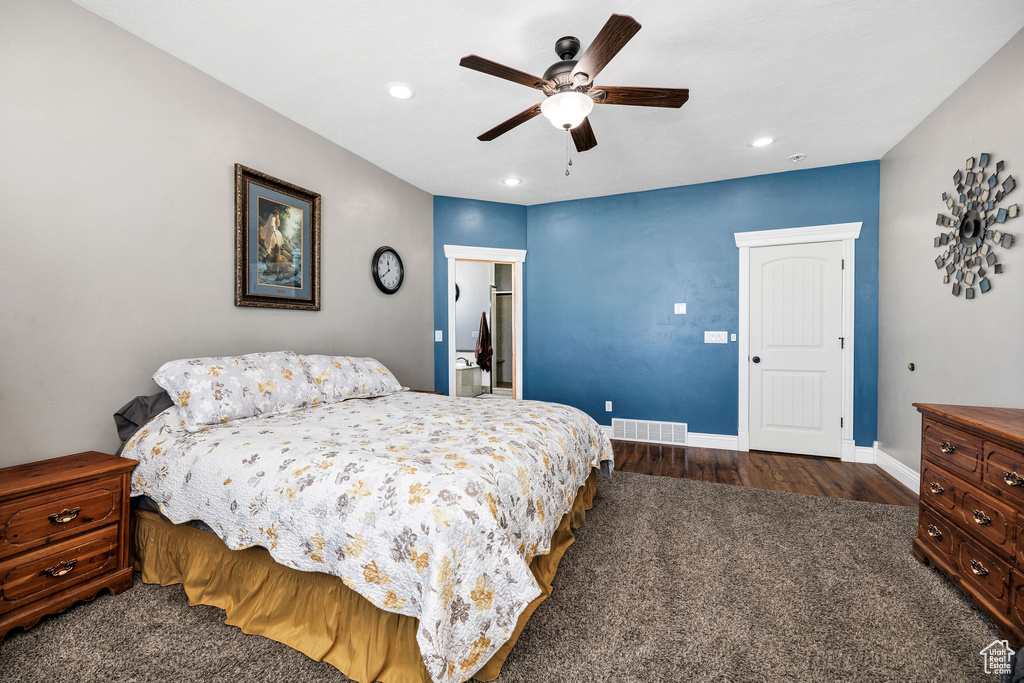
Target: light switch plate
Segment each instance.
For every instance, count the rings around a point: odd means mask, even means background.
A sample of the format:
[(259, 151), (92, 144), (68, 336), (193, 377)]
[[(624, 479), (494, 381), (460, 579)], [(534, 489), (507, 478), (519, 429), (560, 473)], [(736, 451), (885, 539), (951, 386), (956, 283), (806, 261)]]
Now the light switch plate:
[(728, 343), (728, 335), (727, 331), (705, 331), (704, 336), (704, 343), (716, 343), (723, 344)]
[(435, 330), (435, 337), (434, 335), (435, 342), (442, 342), (443, 340), (443, 331), (441, 330)]
[(605, 404), (605, 410), (608, 412), (612, 412), (612, 402), (610, 401), (606, 401)]
[(679, 315), (686, 314), (686, 303), (674, 303), (674, 314)]

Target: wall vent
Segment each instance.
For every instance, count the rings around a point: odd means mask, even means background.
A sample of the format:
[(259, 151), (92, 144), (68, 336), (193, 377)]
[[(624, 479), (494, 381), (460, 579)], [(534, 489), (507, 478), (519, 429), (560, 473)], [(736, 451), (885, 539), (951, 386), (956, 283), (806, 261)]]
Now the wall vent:
[(661, 422), (612, 418), (612, 439), (685, 446), (687, 435), (687, 423)]

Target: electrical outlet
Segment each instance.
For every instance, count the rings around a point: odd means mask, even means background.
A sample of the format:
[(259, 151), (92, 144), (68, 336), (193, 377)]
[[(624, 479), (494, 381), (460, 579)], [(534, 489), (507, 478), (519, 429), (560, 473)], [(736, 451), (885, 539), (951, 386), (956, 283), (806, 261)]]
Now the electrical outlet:
[(704, 343), (713, 343), (724, 344), (728, 342), (728, 335), (727, 331), (705, 331), (704, 336)]
[(733, 342), (737, 341), (737, 335), (736, 333), (732, 333), (731, 336), (731, 341), (733, 341)]
[(475, 339), (478, 337), (478, 331), (473, 331), (472, 334), (472, 338)]
[(686, 303), (674, 303), (674, 314), (679, 315), (686, 314)]
[(612, 402), (610, 401), (606, 401), (605, 404), (605, 410), (608, 412), (612, 412)]
[(435, 330), (435, 337), (434, 335), (435, 342), (442, 342), (443, 340), (443, 331), (441, 330)]

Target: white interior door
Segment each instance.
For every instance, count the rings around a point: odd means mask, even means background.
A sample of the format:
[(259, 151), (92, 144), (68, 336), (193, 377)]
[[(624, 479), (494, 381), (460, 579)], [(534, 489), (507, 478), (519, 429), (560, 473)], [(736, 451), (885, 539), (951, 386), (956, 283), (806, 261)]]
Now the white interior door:
[(750, 248), (749, 387), (749, 448), (757, 450), (840, 457), (842, 448), (842, 267), (843, 249), (841, 241)]

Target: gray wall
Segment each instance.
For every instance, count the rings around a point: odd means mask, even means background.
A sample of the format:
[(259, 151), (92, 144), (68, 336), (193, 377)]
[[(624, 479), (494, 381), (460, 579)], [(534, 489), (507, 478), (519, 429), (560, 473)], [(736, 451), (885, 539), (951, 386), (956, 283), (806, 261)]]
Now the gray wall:
[[(946, 210), (940, 193), (952, 190), (952, 175), (970, 157), (986, 152), (1006, 161), (1006, 172), (1024, 181), (1024, 32), (1019, 33), (881, 160), (879, 288), (879, 447), (917, 472), (920, 458), (920, 416), (911, 404), (916, 402), (1017, 407), (1024, 406), (1024, 217), (1008, 221), (1003, 227), (1018, 238), (1011, 250), (996, 249), (1006, 272), (991, 277), (992, 290), (970, 301), (953, 297), (933, 262), (939, 251), (932, 247), (936, 215)], [(1003, 207), (1016, 202), (1024, 207), (1024, 190), (1018, 189), (1003, 200)], [(913, 373), (906, 368), (911, 361), (917, 366)]]
[[(432, 389), (432, 197), (80, 7), (61, 0), (0, 3), (0, 238), (3, 246), (0, 261), (0, 467), (91, 449), (112, 451), (117, 445), (112, 413), (133, 396), (158, 390), (150, 377), (162, 362), (175, 358), (281, 349), (334, 354), (375, 355), (408, 387)], [(236, 308), (233, 304), (233, 165), (236, 161), (322, 194), (322, 311), (312, 312)], [(377, 290), (368, 274), (371, 255), (383, 243), (397, 248), (407, 272), (402, 290), (390, 298)]]

